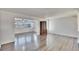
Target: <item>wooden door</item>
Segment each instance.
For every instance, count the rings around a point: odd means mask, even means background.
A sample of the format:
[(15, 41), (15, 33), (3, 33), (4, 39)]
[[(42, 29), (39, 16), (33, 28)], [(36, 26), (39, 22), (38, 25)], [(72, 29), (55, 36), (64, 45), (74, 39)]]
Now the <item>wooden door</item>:
[(40, 21), (40, 35), (44, 35), (47, 34), (47, 25), (46, 21)]

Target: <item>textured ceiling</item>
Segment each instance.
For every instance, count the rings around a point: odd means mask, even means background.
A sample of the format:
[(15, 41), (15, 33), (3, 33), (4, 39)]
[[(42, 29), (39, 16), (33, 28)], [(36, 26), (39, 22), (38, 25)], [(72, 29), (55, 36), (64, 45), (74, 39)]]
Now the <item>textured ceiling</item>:
[(8, 11), (18, 13), (25, 14), (29, 16), (40, 17), (44, 17), (51, 16), (62, 13), (75, 10), (76, 9), (70, 8), (0, 8), (0, 10)]

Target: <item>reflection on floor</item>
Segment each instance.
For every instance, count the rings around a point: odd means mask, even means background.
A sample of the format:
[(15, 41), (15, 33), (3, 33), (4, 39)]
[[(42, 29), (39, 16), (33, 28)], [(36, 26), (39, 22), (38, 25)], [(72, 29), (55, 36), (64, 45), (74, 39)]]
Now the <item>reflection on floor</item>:
[(40, 41), (38, 35), (35, 34), (37, 33), (30, 33), (26, 34), (28, 33), (25, 33), (21, 34), (17, 34), (15, 37), (15, 49), (18, 50), (34, 50), (38, 48), (39, 47), (39, 43)]
[(15, 37), (15, 42), (14, 43), (10, 43), (8, 44), (2, 45), (2, 49), (0, 50), (5, 51), (74, 51), (72, 50), (77, 51), (78, 50), (77, 45), (77, 39), (63, 36), (58, 35), (48, 34), (47, 36), (45, 35), (38, 36), (36, 33), (24, 33), (20, 34), (16, 34)]

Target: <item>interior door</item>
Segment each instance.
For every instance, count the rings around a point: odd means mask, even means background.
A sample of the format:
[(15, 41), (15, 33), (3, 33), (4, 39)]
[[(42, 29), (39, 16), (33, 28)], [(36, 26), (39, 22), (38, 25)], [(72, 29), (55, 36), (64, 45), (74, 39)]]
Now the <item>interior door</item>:
[(40, 21), (40, 35), (44, 35), (47, 34), (47, 25), (46, 21)]

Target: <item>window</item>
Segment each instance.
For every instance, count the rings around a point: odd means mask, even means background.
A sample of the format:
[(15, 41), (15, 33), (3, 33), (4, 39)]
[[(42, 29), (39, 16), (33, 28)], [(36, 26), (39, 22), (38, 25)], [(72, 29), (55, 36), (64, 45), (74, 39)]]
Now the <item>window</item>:
[(19, 18), (15, 18), (15, 27), (18, 28), (33, 28), (34, 26), (34, 22), (32, 20)]

